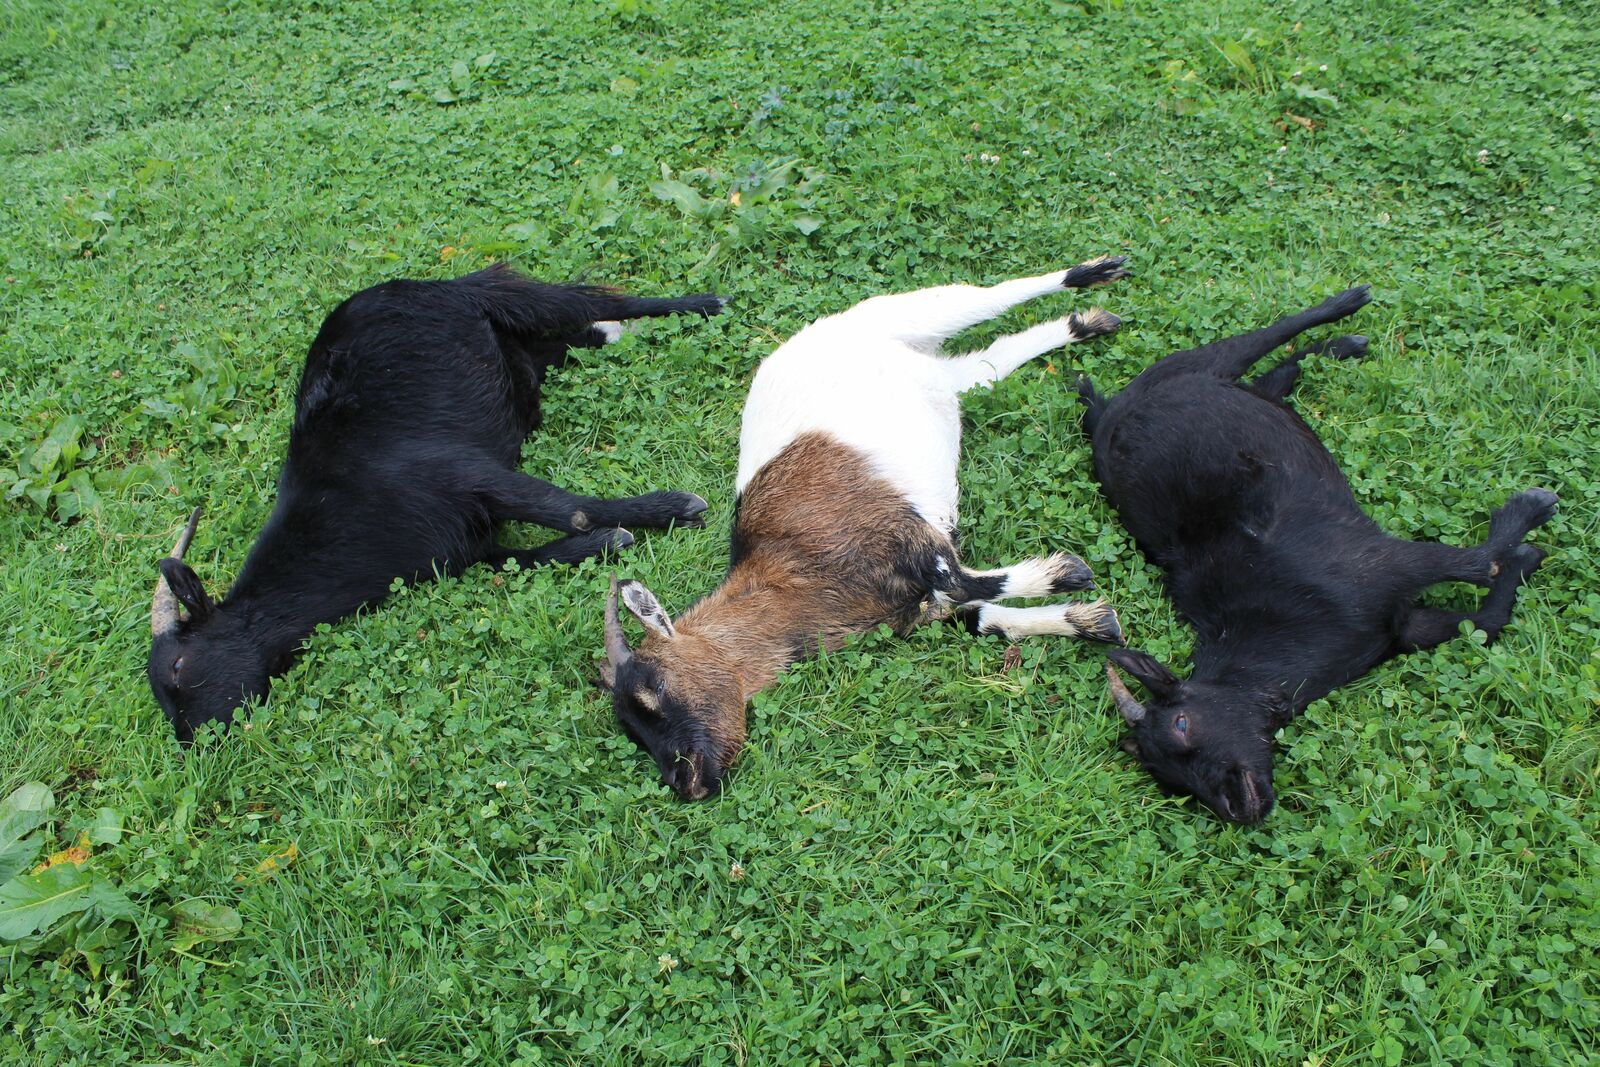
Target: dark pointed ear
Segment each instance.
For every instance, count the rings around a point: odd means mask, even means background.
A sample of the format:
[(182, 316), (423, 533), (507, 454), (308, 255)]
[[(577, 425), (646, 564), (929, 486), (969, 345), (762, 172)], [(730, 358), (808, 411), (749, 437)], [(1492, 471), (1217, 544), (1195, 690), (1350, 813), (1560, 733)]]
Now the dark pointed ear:
[(625, 580), (617, 584), (623, 604), (643, 626), (657, 636), (668, 639), (675, 638), (676, 632), (670, 617), (651, 591), (641, 583), (631, 580)]
[(189, 611), (191, 621), (201, 619), (212, 613), (213, 605), (200, 579), (190, 567), (177, 558), (167, 557), (160, 560), (159, 567), (166, 582), (180, 603)]
[(1171, 699), (1177, 696), (1180, 681), (1168, 668), (1153, 657), (1141, 651), (1130, 649), (1111, 649), (1107, 655), (1113, 662), (1142, 683), (1151, 694), (1159, 698)]

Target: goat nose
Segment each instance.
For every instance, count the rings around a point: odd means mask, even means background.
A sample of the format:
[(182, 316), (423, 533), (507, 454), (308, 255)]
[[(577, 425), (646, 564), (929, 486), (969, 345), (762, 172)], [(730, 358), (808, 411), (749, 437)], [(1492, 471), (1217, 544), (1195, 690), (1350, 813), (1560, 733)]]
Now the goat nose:
[(1255, 823), (1265, 818), (1274, 805), (1274, 796), (1270, 780), (1247, 768), (1239, 768), (1239, 795), (1240, 801), (1236, 815), (1240, 822)]
[(710, 794), (710, 790), (704, 779), (704, 757), (698, 753), (691, 752), (686, 754), (680, 753), (673, 766), (668, 784), (682, 799), (693, 801), (704, 799)]

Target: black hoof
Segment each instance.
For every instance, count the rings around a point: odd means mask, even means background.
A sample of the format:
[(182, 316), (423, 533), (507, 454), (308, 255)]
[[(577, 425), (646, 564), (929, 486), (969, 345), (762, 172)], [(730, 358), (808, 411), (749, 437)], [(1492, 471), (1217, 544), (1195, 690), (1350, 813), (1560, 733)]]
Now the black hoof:
[(1091, 569), (1081, 558), (1063, 553), (1056, 566), (1051, 582), (1051, 594), (1057, 594), (1086, 589), (1093, 586), (1094, 581)]
[(1066, 272), (1062, 288), (1082, 288), (1106, 283), (1127, 277), (1130, 273), (1124, 268), (1125, 256), (1101, 257), (1101, 258), (1069, 268)]
[(1533, 545), (1524, 543), (1517, 546), (1506, 558), (1502, 573), (1510, 572), (1519, 585), (1536, 571), (1547, 555), (1545, 551)]
[(1365, 356), (1368, 351), (1368, 338), (1363, 335), (1346, 335), (1335, 339), (1326, 350), (1328, 356), (1339, 359), (1353, 359)]
[(1117, 316), (1103, 309), (1096, 308), (1082, 313), (1073, 313), (1068, 318), (1068, 326), (1074, 337), (1081, 340), (1113, 333), (1120, 327), (1122, 320)]
[(1091, 624), (1081, 629), (1081, 635), (1084, 639), (1117, 645), (1125, 645), (1125, 636), (1117, 614), (1111, 607), (1107, 606), (1099, 617)]
[(1504, 506), (1505, 510), (1516, 515), (1520, 524), (1530, 531), (1547, 523), (1555, 514), (1559, 499), (1556, 493), (1544, 488), (1534, 488), (1520, 492), (1509, 498)]
[(1323, 304), (1321, 309), (1331, 317), (1328, 321), (1348, 316), (1371, 301), (1370, 286), (1365, 284), (1350, 289), (1329, 298)]
[(688, 493), (675, 494), (686, 499), (677, 519), (681, 524), (699, 526), (704, 524), (703, 516), (709, 506), (707, 502), (696, 494)]

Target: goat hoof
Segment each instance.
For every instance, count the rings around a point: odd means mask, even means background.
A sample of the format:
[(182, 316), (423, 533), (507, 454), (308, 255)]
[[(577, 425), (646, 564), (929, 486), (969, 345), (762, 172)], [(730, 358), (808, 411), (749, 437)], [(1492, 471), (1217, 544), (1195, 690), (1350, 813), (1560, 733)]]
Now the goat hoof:
[(1371, 301), (1370, 285), (1364, 284), (1352, 288), (1328, 298), (1324, 303), (1323, 308), (1336, 318), (1343, 318), (1353, 313)]
[(1121, 256), (1099, 258), (1067, 269), (1062, 284), (1062, 288), (1080, 288), (1103, 284), (1127, 277), (1129, 273), (1124, 267), (1125, 257)]
[(700, 294), (685, 299), (690, 311), (696, 312), (707, 318), (720, 314), (729, 304), (728, 298), (712, 294)]
[(1533, 488), (1518, 493), (1509, 500), (1507, 505), (1514, 505), (1525, 512), (1525, 520), (1529, 529), (1541, 526), (1548, 522), (1555, 514), (1559, 500), (1556, 492), (1543, 488)]
[(620, 527), (606, 531), (609, 535), (605, 549), (609, 551), (616, 551), (630, 547), (635, 543), (635, 538), (629, 531)]
[(1338, 359), (1353, 359), (1365, 356), (1368, 351), (1368, 338), (1363, 335), (1345, 335), (1334, 340), (1327, 350), (1327, 354)]
[(1126, 641), (1117, 613), (1112, 607), (1106, 605), (1098, 618), (1080, 630), (1081, 635), (1084, 639), (1117, 645), (1125, 645)]
[(1547, 555), (1544, 550), (1530, 544), (1520, 544), (1507, 558), (1507, 562), (1513, 569), (1519, 583), (1526, 580), (1540, 565)]
[(696, 494), (690, 493), (678, 494), (685, 497), (686, 501), (680, 512), (679, 522), (683, 524), (703, 525), (703, 515), (709, 508), (708, 502)]
[(1066, 553), (1059, 553), (1050, 558), (1051, 572), (1049, 576), (1049, 590), (1051, 594), (1057, 594), (1091, 588), (1094, 584), (1092, 571), (1082, 559)]
[(1112, 333), (1119, 329), (1122, 321), (1119, 317), (1101, 308), (1094, 308), (1081, 313), (1074, 313), (1068, 316), (1068, 329), (1073, 335), (1073, 340), (1081, 340)]

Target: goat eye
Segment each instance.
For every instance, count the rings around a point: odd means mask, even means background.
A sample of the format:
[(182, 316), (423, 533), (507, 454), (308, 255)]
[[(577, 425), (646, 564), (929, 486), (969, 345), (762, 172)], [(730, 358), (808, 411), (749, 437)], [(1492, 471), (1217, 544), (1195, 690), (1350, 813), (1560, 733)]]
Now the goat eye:
[(184, 659), (181, 655), (173, 661), (171, 668), (173, 678), (176, 679), (184, 663)]
[(1188, 720), (1186, 715), (1180, 714), (1175, 719), (1173, 724), (1175, 729), (1180, 733), (1186, 733), (1188, 726)]

